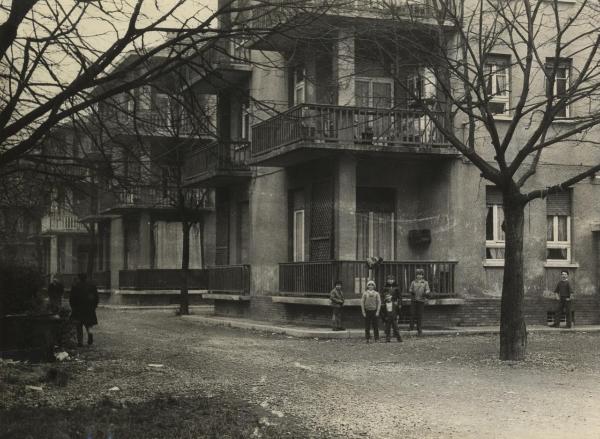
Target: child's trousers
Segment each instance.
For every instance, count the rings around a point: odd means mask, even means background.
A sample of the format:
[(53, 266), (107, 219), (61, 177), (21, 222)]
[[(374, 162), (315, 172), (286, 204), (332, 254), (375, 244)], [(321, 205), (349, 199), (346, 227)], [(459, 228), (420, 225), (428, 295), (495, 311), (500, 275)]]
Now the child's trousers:
[(366, 340), (370, 340), (370, 329), (372, 325), (374, 336), (375, 341), (378, 341), (379, 337), (378, 318), (375, 310), (365, 310), (366, 315), (364, 319), (365, 323), (365, 334)]

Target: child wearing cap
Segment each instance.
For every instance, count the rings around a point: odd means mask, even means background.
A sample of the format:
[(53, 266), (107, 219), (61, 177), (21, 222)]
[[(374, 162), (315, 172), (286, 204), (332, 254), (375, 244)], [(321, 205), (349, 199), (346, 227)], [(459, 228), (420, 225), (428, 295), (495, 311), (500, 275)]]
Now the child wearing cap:
[(379, 294), (375, 289), (376, 285), (374, 281), (370, 280), (367, 283), (367, 289), (363, 294), (361, 300), (361, 308), (365, 324), (365, 332), (366, 342), (370, 343), (370, 328), (373, 327), (374, 339), (377, 343), (379, 339), (378, 319), (381, 305), (381, 299)]
[(424, 278), (424, 269), (416, 269), (415, 273), (416, 279), (412, 281), (409, 290), (411, 297), (411, 311), (410, 330), (413, 330), (414, 326), (414, 321), (416, 320), (418, 335), (422, 335), (422, 322), (423, 318), (425, 301), (430, 293), (430, 289), (428, 283)]
[(335, 288), (331, 290), (330, 295), (330, 299), (332, 310), (332, 331), (340, 331), (345, 329), (342, 326), (342, 309), (344, 302), (344, 296), (342, 290), (342, 283), (339, 279), (335, 283)]
[(399, 331), (397, 317), (398, 317), (401, 305), (401, 298), (400, 291), (396, 283), (393, 275), (388, 275), (386, 279), (386, 283), (382, 291), (382, 303), (381, 312), (382, 318), (385, 324), (386, 343), (391, 341), (391, 331), (393, 328), (393, 332), (398, 342), (402, 341)]

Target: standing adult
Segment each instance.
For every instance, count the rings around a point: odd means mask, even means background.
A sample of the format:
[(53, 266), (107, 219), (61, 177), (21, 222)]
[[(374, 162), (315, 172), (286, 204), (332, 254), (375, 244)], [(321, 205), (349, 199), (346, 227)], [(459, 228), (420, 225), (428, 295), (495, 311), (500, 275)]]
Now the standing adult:
[(91, 331), (91, 327), (97, 324), (96, 308), (99, 302), (99, 298), (96, 286), (92, 283), (87, 281), (86, 273), (80, 273), (78, 276), (78, 282), (72, 286), (70, 297), (70, 304), (72, 311), (71, 318), (76, 324), (78, 346), (83, 346), (83, 326), (85, 326), (87, 335), (87, 342), (89, 346), (93, 343), (93, 335)]
[(571, 314), (571, 303), (573, 291), (569, 281), (569, 275), (568, 271), (564, 270), (561, 273), (561, 277), (556, 286), (554, 291), (558, 302), (558, 306), (555, 315), (553, 327), (559, 327), (560, 325), (561, 314), (564, 312), (566, 316), (567, 329), (572, 327)]
[(49, 299), (49, 307), (51, 312), (55, 314), (59, 312), (62, 304), (62, 298), (64, 294), (64, 287), (58, 278), (58, 274), (54, 274), (51, 279), (50, 283), (47, 290)]

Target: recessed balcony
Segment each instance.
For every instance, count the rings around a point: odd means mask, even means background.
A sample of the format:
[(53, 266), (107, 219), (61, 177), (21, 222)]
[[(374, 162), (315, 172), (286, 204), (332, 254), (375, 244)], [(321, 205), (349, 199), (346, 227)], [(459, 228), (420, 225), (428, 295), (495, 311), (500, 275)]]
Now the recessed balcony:
[(67, 211), (58, 209), (60, 210), (52, 211), (41, 218), (41, 234), (73, 233), (79, 234), (83, 233), (87, 233), (87, 230), (76, 215)]
[(187, 87), (193, 87), (196, 93), (207, 94), (211, 94), (233, 86), (248, 78), (252, 69), (250, 54), (250, 49), (244, 47), (245, 42), (231, 38), (230, 40), (220, 40), (214, 46), (207, 49), (198, 57), (191, 64)]
[(251, 177), (251, 170), (248, 164), (249, 154), (249, 142), (226, 142), (216, 141), (216, 142), (194, 149), (186, 160), (184, 167), (184, 180), (186, 185), (191, 186), (215, 187), (226, 186), (238, 182)]
[[(176, 188), (164, 188), (149, 186), (137, 186), (124, 189), (119, 189), (103, 198), (101, 206), (102, 213), (124, 213), (128, 211), (149, 209), (147, 210), (178, 210), (178, 204), (179, 190)], [(210, 210), (212, 210), (212, 202), (206, 189), (196, 188), (184, 188), (183, 192), (186, 208), (192, 210), (200, 212)]]
[[(447, 12), (441, 1), (436, 4), (430, 0), (305, 0), (295, 4), (289, 1), (271, 2), (269, 7), (258, 7), (253, 10), (251, 26), (258, 35), (247, 44), (253, 49), (270, 50), (286, 50), (295, 40), (313, 39), (317, 36), (327, 36), (339, 25), (345, 23), (355, 26), (373, 26), (373, 21), (377, 19), (379, 27), (383, 25), (382, 20), (389, 26), (399, 23), (404, 27), (410, 24), (432, 26), (439, 26), (440, 22), (446, 25), (450, 25), (449, 20), (441, 20)], [(385, 30), (380, 28), (381, 33)]]
[[(315, 159), (341, 151), (352, 151), (358, 153), (375, 154), (442, 155), (457, 155), (456, 150), (450, 146), (429, 115), (420, 110), (408, 109), (390, 109), (312, 104), (302, 104), (252, 127), (250, 163), (271, 166), (288, 166)], [(446, 116), (440, 112), (431, 113), (437, 120), (444, 121)]]

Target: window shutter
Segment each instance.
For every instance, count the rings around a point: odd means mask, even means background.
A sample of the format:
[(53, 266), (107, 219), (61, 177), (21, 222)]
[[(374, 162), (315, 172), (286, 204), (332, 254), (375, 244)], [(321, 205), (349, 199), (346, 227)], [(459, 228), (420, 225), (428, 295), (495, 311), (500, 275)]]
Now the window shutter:
[(560, 193), (550, 194), (547, 198), (547, 215), (562, 215), (569, 216), (571, 213), (571, 199), (569, 191), (559, 192)]
[(503, 197), (502, 193), (497, 187), (493, 186), (486, 186), (486, 205), (503, 205)]

